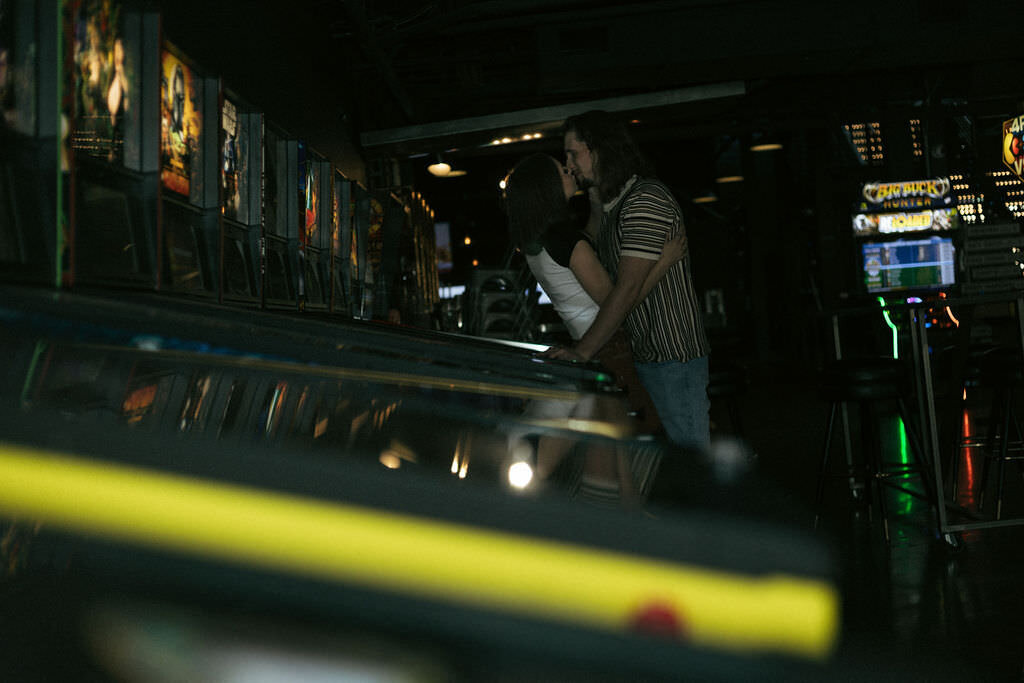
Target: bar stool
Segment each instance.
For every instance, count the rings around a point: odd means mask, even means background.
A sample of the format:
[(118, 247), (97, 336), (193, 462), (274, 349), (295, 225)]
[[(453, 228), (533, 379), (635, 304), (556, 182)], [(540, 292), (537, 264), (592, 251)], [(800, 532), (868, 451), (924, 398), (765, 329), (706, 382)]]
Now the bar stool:
[[(894, 484), (890, 479), (916, 473), (920, 476), (925, 492), (923, 497), (933, 510), (937, 510), (937, 496), (928, 460), (904, 399), (909, 386), (909, 371), (904, 361), (890, 358), (856, 358), (833, 361), (823, 370), (820, 389), (822, 398), (831, 403), (817, 485), (815, 509), (815, 527), (819, 522), (836, 415), (841, 407), (858, 406), (861, 431), (861, 447), (863, 452), (864, 494), (869, 506), (873, 495), (877, 499), (882, 518), (886, 542), (891, 541), (883, 485), (893, 486), (909, 494), (922, 497), (917, 493)], [(895, 403), (898, 415), (902, 420), (910, 443), (914, 464), (897, 465), (884, 462), (878, 419), (882, 416), (879, 411), (884, 402)], [(846, 476), (854, 476), (855, 472), (850, 472)]]
[(710, 365), (709, 379), (707, 394), (712, 403), (724, 404), (729, 417), (730, 427), (731, 432), (737, 436), (743, 437), (744, 433), (738, 399), (745, 393), (747, 386), (746, 372), (738, 364), (727, 361), (717, 361), (712, 354)]
[(1024, 360), (1019, 349), (1001, 347), (985, 354), (982, 360), (980, 378), (983, 384), (992, 388), (992, 397), (986, 453), (983, 463), (978, 508), (984, 510), (991, 463), (995, 460), (997, 468), (996, 485), (996, 520), (1002, 519), (1002, 512), (1006, 462), (1013, 460), (1020, 462), (1024, 455), (1024, 434), (1016, 414), (1017, 393), (1024, 385)]

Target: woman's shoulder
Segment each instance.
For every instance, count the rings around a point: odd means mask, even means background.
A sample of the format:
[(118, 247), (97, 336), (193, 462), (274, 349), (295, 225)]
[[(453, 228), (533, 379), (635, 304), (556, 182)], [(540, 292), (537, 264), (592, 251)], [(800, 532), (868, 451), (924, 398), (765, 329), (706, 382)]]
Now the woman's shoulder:
[(554, 260), (561, 265), (568, 267), (570, 257), (577, 244), (581, 241), (587, 241), (586, 235), (572, 223), (567, 222), (551, 225), (543, 237), (542, 244)]

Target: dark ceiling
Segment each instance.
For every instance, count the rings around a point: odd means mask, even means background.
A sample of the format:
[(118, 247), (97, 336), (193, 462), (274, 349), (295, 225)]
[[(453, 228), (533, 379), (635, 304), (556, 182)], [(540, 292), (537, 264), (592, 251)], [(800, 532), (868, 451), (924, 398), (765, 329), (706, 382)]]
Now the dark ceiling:
[(847, 4), (812, 0), (691, 0), (628, 2), (565, 0), (295, 0), (285, 3), (254, 3), (238, 0), (161, 2), (167, 37), (223, 73), (228, 84), (253, 96), (272, 115), (313, 133), (338, 127), (364, 155), (404, 157), (456, 147), (468, 152), (501, 134), (551, 129), (568, 113), (594, 104), (625, 111), (643, 120), (648, 136), (695, 137), (742, 133), (767, 126), (811, 126), (840, 117), (878, 116), (886, 110), (967, 102), (1001, 112), (1022, 99), (1019, 1), (875, 0)]
[[(486, 233), (492, 246), (481, 252), (481, 263), (499, 262), (508, 247), (497, 206), (497, 181), (517, 158), (536, 150), (558, 153), (558, 137), (493, 147), (490, 139), (532, 131), (554, 132), (565, 115), (596, 106), (618, 110), (639, 121), (634, 130), (648, 152), (661, 157), (658, 172), (682, 198), (709, 172), (728, 141), (766, 131), (804, 138), (756, 176), (777, 186), (747, 184), (746, 193), (803, 185), (828, 166), (830, 155), (848, 155), (847, 165), (792, 208), (792, 221), (816, 220), (827, 270), (843, 268), (829, 230), (840, 223), (859, 172), (881, 177), (922, 172), (908, 166), (909, 142), (903, 140), (903, 166), (887, 158), (885, 167), (860, 168), (842, 132), (845, 123), (875, 121), (907, 138), (907, 119), (921, 119), (937, 149), (923, 155), (926, 170), (946, 137), (966, 150), (1008, 118), (1024, 111), (1020, 0), (865, 0), (854, 4), (812, 0), (688, 0), (617, 3), (574, 0), (291, 0), (286, 3), (255, 3), (242, 0), (161, 0), (165, 34), (189, 55), (222, 74), (225, 84), (253, 100), (270, 118), (334, 160), (349, 177), (362, 179), (365, 167), (367, 186), (379, 188), (380, 169), (397, 168), (401, 188), (418, 190), (453, 228), (453, 238), (469, 235), (484, 248)], [(441, 181), (425, 174), (425, 156), (444, 152), (470, 175)], [(707, 235), (746, 220), (738, 203), (723, 202), (697, 216), (714, 218)], [(714, 248), (727, 254), (738, 250), (716, 244)]]
[[(663, 128), (687, 129), (677, 134), (700, 136), (715, 131), (740, 131), (762, 123), (793, 124), (844, 110), (852, 115), (874, 108), (956, 100), (976, 102), (1019, 96), (1020, 69), (1019, 2), (992, 0), (968, 3), (937, 0), (843, 3), (808, 0), (694, 0), (617, 3), (559, 0), (415, 2), (339, 0), (321, 5), (333, 8), (333, 36), (350, 69), (353, 114), (366, 147), (409, 154), (435, 147), (441, 133), (460, 133), (493, 126), (468, 140), (475, 142), (520, 122), (533, 123), (546, 112), (514, 113), (546, 108), (560, 115), (566, 106), (581, 107), (590, 102), (622, 97), (619, 108), (631, 110), (632, 99), (642, 106), (652, 93), (666, 93), (669, 103), (683, 95), (684, 104), (638, 110)], [(743, 95), (718, 101), (704, 99), (721, 84), (738, 85)]]

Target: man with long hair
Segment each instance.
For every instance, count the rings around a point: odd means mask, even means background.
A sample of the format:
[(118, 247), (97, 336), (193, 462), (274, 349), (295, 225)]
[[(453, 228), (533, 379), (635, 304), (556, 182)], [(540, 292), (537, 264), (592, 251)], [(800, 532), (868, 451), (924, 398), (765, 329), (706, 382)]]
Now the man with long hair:
[(680, 207), (668, 187), (653, 177), (653, 172), (624, 124), (604, 111), (591, 111), (568, 118), (563, 127), (566, 163), (580, 187), (587, 189), (602, 221), (597, 235), (597, 254), (614, 283), (592, 325), (572, 349), (553, 349), (549, 356), (572, 360), (591, 360), (621, 325), (625, 324), (640, 379), (649, 393), (670, 439), (679, 446), (705, 448), (709, 442), (708, 347), (700, 308), (692, 280), (689, 255), (675, 264), (646, 296), (642, 296), (643, 283), (659, 257), (666, 238), (685, 232)]

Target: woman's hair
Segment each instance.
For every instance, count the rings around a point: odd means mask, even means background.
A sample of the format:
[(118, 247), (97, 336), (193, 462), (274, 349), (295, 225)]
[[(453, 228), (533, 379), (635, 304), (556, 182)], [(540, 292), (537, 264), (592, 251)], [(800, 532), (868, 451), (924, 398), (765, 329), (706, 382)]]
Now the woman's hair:
[(510, 238), (514, 246), (520, 249), (535, 241), (552, 225), (569, 221), (571, 217), (568, 203), (565, 197), (561, 178), (560, 164), (552, 157), (546, 154), (537, 153), (526, 157), (517, 163), (505, 178), (505, 184), (502, 194), (502, 205), (506, 215)]
[(569, 117), (562, 126), (563, 136), (571, 131), (596, 155), (596, 166), (597, 186), (602, 201), (607, 202), (615, 198), (629, 179), (634, 175), (642, 177), (653, 177), (653, 169), (636, 144), (625, 124), (607, 112), (598, 110), (594, 110)]

